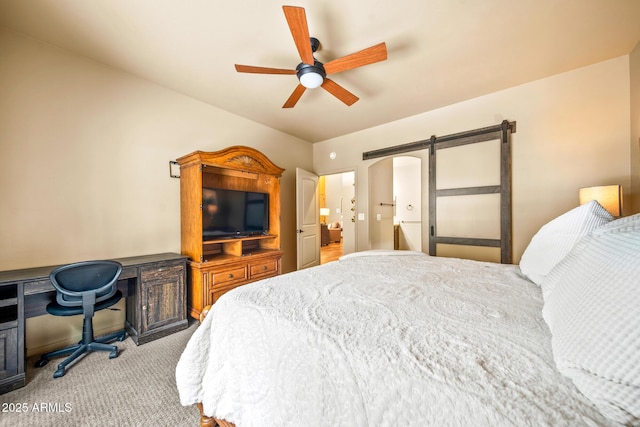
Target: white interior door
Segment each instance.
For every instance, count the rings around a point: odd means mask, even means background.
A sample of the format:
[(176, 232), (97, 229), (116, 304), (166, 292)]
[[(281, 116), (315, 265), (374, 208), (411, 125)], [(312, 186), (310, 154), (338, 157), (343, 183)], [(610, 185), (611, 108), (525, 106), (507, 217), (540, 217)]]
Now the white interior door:
[(312, 173), (296, 167), (296, 222), (297, 244), (297, 270), (302, 269), (320, 264), (320, 227), (318, 189), (318, 176)]

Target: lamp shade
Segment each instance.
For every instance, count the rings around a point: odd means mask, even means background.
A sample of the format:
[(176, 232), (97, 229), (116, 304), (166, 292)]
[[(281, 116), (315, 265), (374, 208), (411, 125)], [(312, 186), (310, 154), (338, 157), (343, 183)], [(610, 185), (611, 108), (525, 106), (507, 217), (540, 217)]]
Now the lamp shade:
[(328, 208), (320, 208), (320, 215), (322, 216), (326, 216), (330, 215), (330, 209)]
[(579, 201), (580, 205), (584, 204), (592, 200), (596, 200), (601, 205), (615, 217), (619, 217), (622, 215), (623, 197), (622, 185), (608, 185), (606, 186), (599, 186), (580, 188), (579, 191)]

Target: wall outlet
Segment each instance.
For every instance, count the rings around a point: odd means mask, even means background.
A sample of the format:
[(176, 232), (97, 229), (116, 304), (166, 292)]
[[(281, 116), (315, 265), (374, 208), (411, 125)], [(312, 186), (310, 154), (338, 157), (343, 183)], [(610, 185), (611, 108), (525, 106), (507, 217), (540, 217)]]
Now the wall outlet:
[(365, 214), (363, 213), (358, 213), (358, 220), (363, 221), (365, 220)]

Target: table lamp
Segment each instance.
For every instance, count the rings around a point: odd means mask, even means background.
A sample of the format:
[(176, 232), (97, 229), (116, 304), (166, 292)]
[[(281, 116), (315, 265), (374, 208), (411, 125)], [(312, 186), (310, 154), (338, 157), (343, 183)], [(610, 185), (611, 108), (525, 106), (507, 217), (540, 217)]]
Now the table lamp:
[(320, 208), (320, 210), (321, 222), (324, 223), (326, 222), (326, 216), (330, 215), (330, 209), (328, 208)]
[(592, 200), (596, 200), (601, 205), (615, 217), (619, 217), (622, 216), (623, 195), (622, 185), (608, 185), (606, 186), (599, 186), (580, 188), (579, 191), (579, 201), (580, 205), (584, 204)]

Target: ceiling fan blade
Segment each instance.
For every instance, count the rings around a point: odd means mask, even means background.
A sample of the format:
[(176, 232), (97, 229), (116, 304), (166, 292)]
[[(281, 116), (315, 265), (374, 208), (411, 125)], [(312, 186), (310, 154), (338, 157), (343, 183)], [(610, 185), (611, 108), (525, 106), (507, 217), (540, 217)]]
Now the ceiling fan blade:
[(359, 98), (344, 88), (333, 81), (325, 77), (324, 83), (320, 86), (336, 97), (348, 106), (350, 106), (359, 100)]
[(386, 60), (387, 58), (387, 52), (386, 45), (384, 42), (352, 54), (336, 59), (324, 64), (324, 67), (327, 75), (332, 74)]
[(290, 97), (289, 97), (285, 103), (282, 108), (290, 108), (294, 107), (306, 89), (303, 85), (299, 84), (298, 85), (294, 90)]
[(290, 6), (282, 6), (292, 35), (301, 59), (303, 63), (314, 65), (314, 60), (306, 17), (305, 9), (300, 7)]
[(249, 73), (266, 74), (296, 74), (296, 70), (282, 69), (271, 68), (263, 67), (251, 66), (235, 64), (235, 68), (237, 72)]

